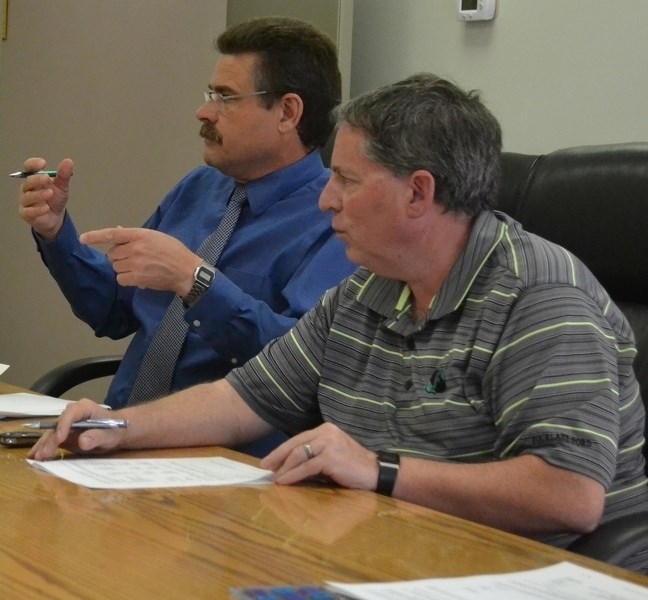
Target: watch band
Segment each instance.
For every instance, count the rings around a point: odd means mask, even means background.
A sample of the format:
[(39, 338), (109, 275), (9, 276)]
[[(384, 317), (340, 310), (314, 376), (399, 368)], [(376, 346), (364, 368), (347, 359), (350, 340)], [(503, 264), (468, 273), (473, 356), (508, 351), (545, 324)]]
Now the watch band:
[(187, 296), (182, 299), (185, 308), (189, 308), (205, 293), (212, 283), (216, 275), (216, 268), (206, 262), (202, 262), (196, 269), (194, 273), (194, 281), (191, 289)]
[(376, 492), (384, 495), (391, 496), (394, 488), (399, 471), (400, 465), (400, 455), (382, 450), (377, 452), (378, 466), (379, 466), (378, 479), (376, 488)]

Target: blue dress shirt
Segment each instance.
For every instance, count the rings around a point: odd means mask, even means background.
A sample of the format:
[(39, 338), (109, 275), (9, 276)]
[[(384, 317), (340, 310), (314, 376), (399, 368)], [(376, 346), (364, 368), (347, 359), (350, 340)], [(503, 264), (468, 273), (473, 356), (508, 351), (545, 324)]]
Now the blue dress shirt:
[[(314, 151), (295, 164), (246, 185), (249, 204), (244, 206), (236, 228), (217, 264), (218, 273), (212, 285), (199, 301), (184, 313), (190, 328), (173, 377), (172, 390), (179, 390), (195, 384), (220, 378), (255, 355), (270, 341), (286, 332), (300, 316), (315, 305), (320, 295), (356, 269), (346, 258), (343, 244), (335, 237), (330, 225), (330, 215), (318, 210), (318, 198), (329, 177), (318, 152)], [(90, 325), (97, 335), (118, 339), (134, 334), (105, 400), (112, 408), (120, 408), (126, 402), (145, 351), (172, 298), (174, 293), (120, 286), (110, 263), (102, 252), (81, 244), (71, 219), (68, 215), (57, 238), (49, 243), (37, 237), (38, 248), (46, 265), (78, 317)], [(173, 188), (144, 226), (172, 235), (194, 251), (218, 226), (235, 185), (234, 180), (212, 167), (203, 166), (192, 171)]]

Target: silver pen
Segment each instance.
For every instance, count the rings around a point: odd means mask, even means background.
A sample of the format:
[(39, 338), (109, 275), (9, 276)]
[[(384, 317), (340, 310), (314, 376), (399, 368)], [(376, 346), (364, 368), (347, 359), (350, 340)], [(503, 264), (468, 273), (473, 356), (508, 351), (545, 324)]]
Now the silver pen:
[[(125, 428), (129, 425), (127, 420), (104, 419), (87, 419), (89, 420), (77, 421), (71, 425), (71, 429), (108, 429)], [(23, 427), (31, 429), (54, 429), (58, 426), (56, 422), (32, 422), (30, 423), (24, 423)]]

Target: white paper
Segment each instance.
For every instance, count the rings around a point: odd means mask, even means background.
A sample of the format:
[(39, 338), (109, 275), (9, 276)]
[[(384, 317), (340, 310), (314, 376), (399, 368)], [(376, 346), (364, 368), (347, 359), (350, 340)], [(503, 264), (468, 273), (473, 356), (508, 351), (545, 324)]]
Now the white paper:
[(27, 459), (32, 466), (76, 484), (91, 488), (108, 489), (133, 489), (171, 487), (213, 486), (266, 483), (271, 482), (271, 471), (265, 470), (222, 457), (198, 457), (194, 458), (158, 459), (77, 458), (73, 460), (35, 461)]
[(527, 571), (505, 574), (431, 579), (389, 583), (351, 584), (329, 582), (326, 588), (358, 600), (469, 600), (574, 600), (648, 600), (648, 589), (598, 572), (566, 562), (562, 562), (555, 565)]
[(0, 363), (0, 375), (2, 375), (9, 367), (9, 365)]
[(67, 405), (73, 401), (30, 393), (10, 393), (8, 394), (0, 394), (0, 418), (9, 417), (52, 416), (59, 416)]

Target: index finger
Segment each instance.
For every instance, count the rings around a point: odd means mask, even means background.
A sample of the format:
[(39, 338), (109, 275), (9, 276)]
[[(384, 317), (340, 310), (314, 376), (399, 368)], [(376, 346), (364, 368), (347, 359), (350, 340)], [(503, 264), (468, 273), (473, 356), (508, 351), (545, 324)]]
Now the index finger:
[(31, 157), (26, 160), (23, 164), (23, 170), (26, 172), (34, 172), (39, 171), (45, 168), (46, 164), (45, 159), (38, 157)]
[(130, 241), (132, 229), (128, 228), (117, 227), (115, 228), (108, 228), (86, 232), (80, 235), (79, 239), (81, 243), (89, 245), (100, 244), (121, 244)]
[(70, 426), (74, 421), (82, 419), (87, 409), (82, 405), (80, 408), (76, 402), (74, 405), (69, 405), (63, 412), (58, 420), (56, 429), (52, 431), (46, 431), (28, 453), (28, 458), (32, 458), (36, 460), (48, 460), (53, 458), (57, 455), (59, 447), (67, 440), (70, 432)]
[(94, 401), (84, 399), (79, 401), (68, 404), (57, 421), (57, 425), (55, 431), (55, 436), (59, 444), (65, 441), (70, 433), (71, 425), (76, 422), (99, 416), (103, 416), (107, 411), (98, 406)]

